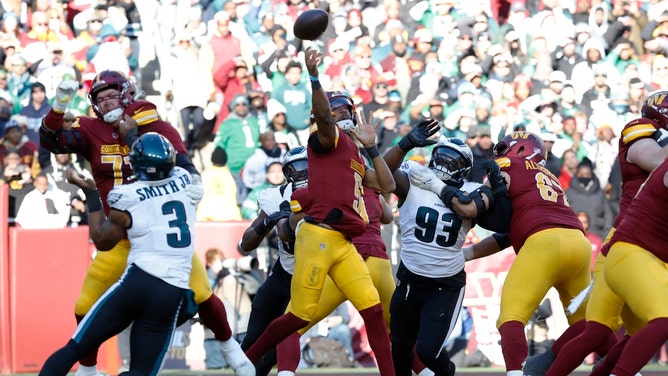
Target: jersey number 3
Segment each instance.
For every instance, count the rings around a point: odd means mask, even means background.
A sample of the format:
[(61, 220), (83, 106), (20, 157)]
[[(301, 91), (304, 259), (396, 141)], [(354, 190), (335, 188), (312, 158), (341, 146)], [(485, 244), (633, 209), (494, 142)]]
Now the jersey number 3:
[(168, 223), (170, 228), (176, 228), (179, 230), (179, 234), (173, 233), (167, 234), (167, 244), (172, 247), (177, 248), (184, 248), (189, 246), (192, 241), (192, 236), (187, 221), (187, 215), (183, 203), (179, 201), (170, 201), (162, 204), (162, 213), (165, 215), (175, 215), (177, 219), (170, 220)]

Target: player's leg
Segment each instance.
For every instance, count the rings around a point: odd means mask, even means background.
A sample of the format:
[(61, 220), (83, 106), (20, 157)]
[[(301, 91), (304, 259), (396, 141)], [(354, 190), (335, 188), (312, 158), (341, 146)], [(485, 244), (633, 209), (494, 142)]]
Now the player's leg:
[(528, 347), (525, 332), (525, 327), (529, 319), (549, 290), (557, 280), (559, 272), (561, 255), (559, 250), (552, 246), (559, 238), (548, 230), (531, 235), (520, 250), (507, 275), (501, 294), (500, 313), (497, 323), (501, 337), (501, 345), (507, 371), (517, 374), (521, 374), (522, 365), (528, 353)]
[(185, 295), (185, 290), (169, 284), (159, 279), (146, 274), (143, 278), (142, 287), (151, 292), (144, 296), (145, 307), (134, 321), (130, 338), (130, 346), (131, 354), (130, 371), (139, 373), (148, 376), (156, 376), (160, 371), (170, 345), (174, 330), (178, 310)]
[(620, 313), (624, 302), (607, 286), (603, 273), (606, 257), (601, 253), (597, 258), (594, 270), (594, 279), (591, 294), (586, 306), (586, 323), (582, 332), (558, 350), (556, 358), (546, 375), (553, 376), (568, 374), (578, 367), (589, 354), (596, 351), (603, 357), (617, 341), (615, 332), (620, 326)]
[[(306, 222), (299, 222), (295, 244), (295, 268), (291, 284), (291, 303), (288, 312), (272, 322), (254, 344), (246, 351), (246, 355), (253, 363), (257, 363), (263, 354), (278, 344), (290, 335), (308, 324), (316, 311), (322, 288), (329, 269), (332, 263), (334, 250), (339, 241), (337, 236), (343, 237), (340, 233)], [(326, 251), (320, 250), (321, 244)]]
[[(81, 292), (75, 304), (75, 314), (78, 324), (88, 312), (92, 306), (105, 291), (118, 280), (125, 270), (127, 258), (130, 248), (129, 240), (125, 239), (119, 242), (115, 247), (108, 251), (98, 251), (87, 271), (82, 287)], [(80, 364), (76, 372), (76, 376), (92, 376), (97, 375), (97, 358), (98, 348), (93, 348), (91, 352), (85, 355), (79, 360)]]
[[(247, 331), (241, 345), (242, 350), (246, 350), (259, 338), (262, 333), (273, 320), (279, 317), (284, 313), (289, 301), (290, 295), (290, 283), (293, 276), (284, 270), (279, 259), (275, 263), (272, 272), (269, 276), (259, 288), (252, 303), (252, 309), (249, 319)], [(267, 375), (276, 363), (277, 358), (275, 348), (267, 352), (256, 366), (256, 375)]]
[(334, 282), (357, 309), (364, 320), (369, 339), (369, 344), (374, 352), (380, 373), (384, 375), (394, 375), (394, 369), (391, 357), (391, 350), (388, 331), (383, 315), (383, 311), (378, 292), (373, 284), (369, 271), (364, 261), (355, 248), (353, 244), (342, 238), (337, 249), (337, 262), (330, 270), (330, 276)]
[(668, 273), (663, 262), (651, 253), (633, 244), (621, 242), (613, 243), (609, 253), (604, 272), (606, 280), (611, 289), (620, 296), (629, 307), (639, 318), (648, 322), (647, 326), (636, 333), (630, 338), (611, 374), (624, 375), (628, 374), (632, 375), (639, 371), (668, 339), (668, 302), (665, 298), (668, 293)]
[(198, 255), (194, 253), (192, 259), (192, 266), (190, 278), (190, 287), (195, 294), (195, 299), (198, 304), (198, 312), (201, 322), (213, 332), (215, 337), (220, 343), (221, 351), (226, 362), (234, 371), (236, 375), (255, 375), (254, 366), (247, 358), (237, 342), (232, 336), (225, 308), (221, 300), (212, 292), (206, 272), (205, 268)]
[(406, 283), (401, 282), (397, 286), (390, 304), (391, 336), (393, 362), (397, 376), (410, 375), (412, 366), (415, 344), (417, 340), (423, 292), (419, 287), (414, 288)]

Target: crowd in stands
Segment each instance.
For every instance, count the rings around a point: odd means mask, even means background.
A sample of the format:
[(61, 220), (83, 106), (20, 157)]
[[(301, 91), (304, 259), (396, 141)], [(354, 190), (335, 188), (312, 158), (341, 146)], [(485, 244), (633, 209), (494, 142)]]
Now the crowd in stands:
[[(380, 120), (378, 143), (382, 153), (426, 116), (442, 121), (442, 136), (465, 139), (474, 152), (476, 166), (470, 178), (478, 182), (485, 178), (479, 162), (491, 157), (492, 145), (510, 131), (521, 129), (542, 135), (551, 152), (547, 163), (563, 185), (576, 212), (587, 212), (593, 233), (604, 237), (614, 217), (619, 181), (615, 168), (619, 132), (627, 121), (640, 116), (640, 109), (649, 91), (668, 88), (668, 3), (657, 0), (530, 0), (526, 1), (394, 0), (352, 1), (253, 0), (175, 1), (92, 0), (88, 1), (31, 0), (2, 2), (0, 40), (0, 121), (2, 178), (10, 187), (10, 218), (16, 217), (22, 200), (36, 185), (37, 176), (44, 173), (52, 189), (68, 190), (63, 183), (61, 165), (72, 163), (85, 170), (83, 158), (72, 155), (61, 160), (39, 147), (38, 127), (59, 82), (70, 77), (80, 81), (80, 94), (71, 104), (66, 117), (70, 120), (81, 114), (93, 115), (86, 96), (92, 77), (102, 69), (116, 69), (136, 79), (138, 85), (154, 85), (159, 99), (177, 114), (169, 119), (179, 129), (192, 156), (200, 152), (204, 172), (205, 200), (215, 204), (202, 206), (201, 221), (252, 219), (256, 213), (253, 192), (282, 179), (272, 177), (272, 167), (291, 146), (304, 145), (309, 133), (311, 94), (302, 54), (309, 45), (324, 52), (320, 81), (327, 90), (341, 90), (353, 98), (366, 117)], [(330, 27), (314, 42), (295, 39), (291, 27), (301, 11), (314, 7), (328, 10)], [(49, 195), (71, 207), (70, 225), (86, 222), (81, 195), (72, 189), (65, 195)], [(159, 67), (152, 82), (140, 54), (154, 54)], [(417, 149), (408, 158), (428, 163), (429, 150)], [(218, 205), (241, 210), (210, 210)]]

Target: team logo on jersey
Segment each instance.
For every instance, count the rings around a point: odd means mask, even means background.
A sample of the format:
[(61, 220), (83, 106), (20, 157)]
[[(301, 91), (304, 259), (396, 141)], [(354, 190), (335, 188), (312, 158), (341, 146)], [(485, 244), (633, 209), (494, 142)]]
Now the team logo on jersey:
[(121, 199), (122, 195), (118, 193), (110, 192), (107, 199), (107, 203), (110, 205), (112, 205), (119, 201)]

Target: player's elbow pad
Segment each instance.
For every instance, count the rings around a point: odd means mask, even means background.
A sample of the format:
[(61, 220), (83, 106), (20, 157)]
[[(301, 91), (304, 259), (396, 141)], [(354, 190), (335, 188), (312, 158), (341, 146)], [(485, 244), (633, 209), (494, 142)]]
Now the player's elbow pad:
[(501, 191), (503, 192), (494, 192), (494, 206), (481, 215), (477, 217), (477, 224), (486, 229), (494, 232), (503, 233), (508, 233), (510, 230), (510, 223), (512, 216), (512, 207), (510, 198), (506, 190)]

